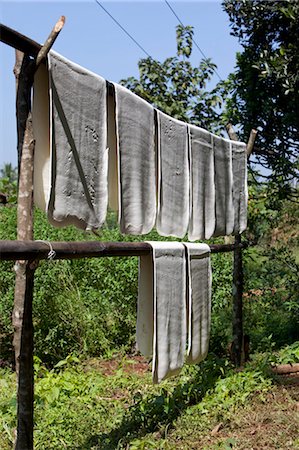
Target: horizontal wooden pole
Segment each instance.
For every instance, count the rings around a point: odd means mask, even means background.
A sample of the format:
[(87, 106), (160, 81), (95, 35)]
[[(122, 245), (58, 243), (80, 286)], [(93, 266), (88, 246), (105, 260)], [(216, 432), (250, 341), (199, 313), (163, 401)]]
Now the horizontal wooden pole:
[(277, 365), (271, 368), (272, 372), (276, 374), (284, 374), (299, 373), (299, 363), (295, 363), (293, 364), (285, 364)]
[(57, 23), (56, 23), (47, 40), (44, 45), (39, 44), (39, 43), (16, 31), (0, 23), (0, 41), (24, 53), (37, 58), (36, 65), (38, 66), (40, 63), (46, 56), (56, 39), (64, 25), (65, 21), (65, 17), (61, 16)]
[[(0, 242), (0, 260), (37, 260), (48, 259), (49, 253), (52, 249), (55, 253), (55, 259), (74, 259), (98, 257), (135, 256), (145, 255), (151, 253), (151, 245), (145, 242), (102, 242), (96, 241), (74, 242), (51, 242), (51, 243), (36, 241), (30, 241), (4, 240)], [(211, 253), (232, 252), (235, 248), (235, 244), (221, 244), (219, 245), (210, 245)], [(242, 243), (240, 248), (245, 248), (249, 245), (246, 243)]]
[[(26, 54), (38, 58), (39, 52), (42, 50), (43, 46), (39, 43), (16, 31), (0, 23), (0, 41), (16, 49), (21, 51)], [(65, 17), (63, 15), (57, 23), (53, 31), (58, 34), (64, 25)], [(108, 89), (108, 94), (113, 97), (114, 94), (114, 86), (112, 82), (107, 81)], [(41, 62), (37, 61), (37, 65)]]
[(38, 53), (42, 47), (42, 45), (33, 40), (14, 30), (0, 23), (0, 41), (14, 48), (32, 56), (36, 57)]

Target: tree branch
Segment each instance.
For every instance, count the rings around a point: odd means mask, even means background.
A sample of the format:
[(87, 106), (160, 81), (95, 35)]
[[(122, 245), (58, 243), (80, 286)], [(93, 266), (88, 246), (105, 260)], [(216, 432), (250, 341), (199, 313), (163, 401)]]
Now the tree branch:
[(37, 68), (42, 61), (47, 55), (54, 43), (63, 27), (65, 23), (65, 16), (61, 16), (60, 18), (52, 30), (44, 44), (38, 53), (37, 57), (36, 58), (36, 66)]
[(250, 134), (246, 149), (247, 153), (247, 157), (249, 158), (252, 153), (254, 148), (254, 143), (256, 138), (257, 132), (258, 134), (257, 130), (253, 129), (252, 129), (250, 133)]
[(234, 141), (238, 141), (238, 137), (231, 123), (229, 123), (226, 125), (226, 129), (230, 139)]

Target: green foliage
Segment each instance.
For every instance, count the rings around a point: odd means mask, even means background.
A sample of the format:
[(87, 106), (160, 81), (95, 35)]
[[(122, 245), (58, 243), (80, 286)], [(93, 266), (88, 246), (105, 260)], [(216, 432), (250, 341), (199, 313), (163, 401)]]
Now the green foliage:
[[(114, 375), (108, 377), (94, 370), (86, 369), (73, 358), (69, 356), (68, 361), (64, 361), (51, 370), (45, 368), (39, 359), (35, 358), (35, 449), (76, 448), (92, 448), (96, 449), (125, 448), (129, 442), (133, 440), (133, 447), (142, 448), (142, 444), (139, 439), (156, 430), (167, 427), (190, 405), (200, 400), (207, 390), (211, 388), (221, 374), (221, 366), (226, 367), (221, 360), (213, 358), (204, 362), (200, 371), (198, 367), (186, 367), (182, 376), (174, 381), (168, 381), (158, 386), (152, 386), (149, 373), (145, 378), (126, 374), (120, 366)], [(0, 447), (5, 450), (12, 444), (16, 409), (14, 374), (1, 370), (1, 386), (5, 387), (0, 392)], [(146, 439), (147, 445), (151, 439)]]
[(299, 289), (298, 276), (298, 230), (298, 218), (299, 208), (295, 203), (286, 201), (280, 203), (279, 207), (275, 204), (273, 207), (264, 187), (255, 188), (252, 184), (249, 191), (249, 228), (247, 232), (248, 239), (257, 241), (258, 245), (244, 252), (245, 259), (244, 264), (245, 293), (244, 302), (244, 324), (246, 332), (250, 335), (252, 350), (261, 350), (270, 349), (274, 346), (278, 348), (287, 343), (291, 343), (299, 337), (299, 310), (298, 293)]
[(10, 183), (16, 182), (18, 177), (17, 174), (17, 168), (13, 167), (14, 166), (10, 163), (7, 163), (3, 165), (3, 166), (0, 170), (0, 177), (3, 178), (7, 179)]
[(139, 70), (139, 79), (132, 77), (121, 81), (122, 84), (152, 104), (159, 109), (175, 118), (201, 126), (215, 131), (219, 131), (219, 108), (222, 103), (222, 99), (218, 94), (217, 88), (207, 92), (207, 85), (215, 71), (216, 65), (209, 59), (202, 59), (197, 67), (193, 67), (189, 59), (192, 52), (192, 47), (193, 27), (178, 25), (176, 30), (177, 40), (177, 56), (171, 57), (162, 62), (156, 61), (151, 58), (141, 59), (138, 64)]
[[(97, 355), (124, 347), (128, 350), (132, 347), (135, 327), (135, 315), (137, 292), (137, 258), (102, 258), (89, 260), (41, 262), (35, 276), (34, 306), (35, 345), (36, 353), (46, 362), (54, 364), (71, 352), (83, 353), (91, 355)], [(1, 358), (12, 360), (12, 338), (11, 315), (13, 302), (14, 280), (13, 263), (2, 261), (1, 266), (3, 273), (0, 283), (1, 297), (0, 303), (1, 339)], [(35, 238), (50, 241), (77, 241), (94, 239), (94, 237), (70, 227), (66, 229), (56, 229), (49, 225), (43, 213), (35, 210)], [(15, 239), (16, 213), (14, 208), (1, 208), (0, 239)], [(99, 239), (106, 241), (126, 240), (114, 229), (104, 228)]]
[(271, 358), (271, 362), (277, 364), (292, 364), (299, 363), (299, 340), (298, 342), (294, 342), (293, 344), (283, 347), (285, 348), (280, 349), (280, 351), (273, 354)]
[(179, 24), (176, 28), (177, 50), (178, 57), (179, 56), (184, 56), (188, 57), (190, 56), (192, 51), (193, 37), (193, 29), (190, 25), (185, 27)]
[(231, 312), (232, 302), (232, 275), (233, 259), (232, 254), (220, 254), (216, 257), (212, 257), (212, 272), (213, 276), (212, 291), (212, 318), (211, 329), (210, 350), (211, 350), (218, 354), (225, 354), (227, 351), (227, 347), (232, 338), (232, 332), (231, 328), (232, 316)]
[[(42, 261), (36, 272), (34, 293), (33, 316), (35, 331), (35, 354), (47, 364), (54, 365), (71, 353), (93, 356), (110, 354), (117, 350), (130, 351), (134, 346), (135, 338), (138, 268), (138, 258), (96, 258), (67, 261)], [(1, 358), (5, 361), (13, 361), (11, 314), (13, 306), (14, 288), (13, 262), (1, 262), (2, 276), (0, 282), (0, 292)], [(229, 255), (220, 255), (213, 259), (215, 281), (215, 308), (216, 316), (224, 311), (227, 318), (227, 329), (229, 329), (229, 315), (231, 272)], [(93, 240), (94, 236), (69, 227), (64, 229), (54, 228), (48, 223), (44, 214), (40, 210), (35, 210), (35, 238), (47, 241), (70, 241)], [(107, 224), (100, 232), (99, 239), (104, 241), (157, 240), (162, 238), (154, 231), (147, 237), (122, 236), (116, 227), (116, 219), (114, 214), (108, 214)], [(0, 239), (16, 239), (16, 207), (0, 209)], [(223, 333), (222, 319), (216, 319), (215, 335), (215, 345), (211, 346), (217, 350), (217, 344), (223, 341), (222, 334), (220, 338), (217, 333)]]
[(298, 267), (290, 251), (286, 248), (278, 249), (273, 248), (268, 251), (264, 249), (254, 249), (247, 252), (245, 267), (245, 275), (246, 283), (245, 285), (246, 295), (244, 299), (244, 323), (246, 332), (250, 335), (252, 350), (262, 350), (266, 349), (270, 350), (273, 346), (278, 348), (286, 343), (290, 343), (299, 338), (299, 332), (298, 327), (299, 321), (298, 286)]
[[(36, 272), (34, 300), (35, 354), (51, 367), (71, 353), (88, 356), (110, 355), (115, 351), (132, 351), (135, 339), (138, 266), (138, 258), (101, 258), (67, 261), (42, 261)], [(256, 221), (264, 236), (263, 246), (247, 251), (244, 263), (245, 277), (244, 320), (245, 330), (250, 336), (252, 350), (257, 349), (262, 350), (282, 346), (298, 338), (298, 297), (297, 264), (292, 254), (284, 247), (268, 246), (266, 236), (271, 240), (271, 235), (268, 231), (273, 218), (269, 217), (267, 223), (263, 225), (265, 219)], [(227, 254), (212, 255), (213, 276), (212, 319), (210, 350), (219, 355), (227, 354), (227, 345), (231, 340), (231, 318), (232, 254)], [(13, 360), (11, 317), (14, 293), (14, 274), (12, 262), (1, 262), (2, 275), (0, 281), (0, 342), (2, 363)], [(64, 229), (54, 228), (49, 224), (41, 211), (35, 210), (35, 238), (52, 241), (68, 241), (93, 240), (94, 236), (71, 227)], [(99, 239), (105, 241), (161, 239), (154, 230), (148, 237), (121, 236), (116, 226), (116, 215), (108, 214), (106, 226), (101, 230)], [(16, 207), (5, 207), (0, 210), (0, 239), (16, 239)]]
[(299, 62), (298, 57), (299, 49), (298, 30), (299, 8), (298, 2), (290, 0), (262, 2), (257, 0), (252, 1), (234, 0), (223, 0), (223, 7), (228, 14), (231, 24), (232, 35), (238, 38), (244, 50), (237, 55), (237, 71), (228, 78), (232, 96), (228, 103), (228, 116), (233, 123), (240, 125), (242, 137), (246, 140), (252, 128), (258, 128), (259, 132), (256, 144), (258, 149), (257, 159), (260, 164), (271, 171), (268, 187), (270, 196), (274, 195), (279, 199), (287, 197), (291, 198), (298, 195), (293, 181), (298, 175), (298, 151), (299, 147), (298, 134), (299, 76)]
[[(251, 398), (264, 400), (266, 392), (272, 387), (274, 379), (269, 368), (274, 359), (272, 354), (260, 354), (241, 372), (234, 372), (228, 363), (210, 354), (204, 362), (197, 366), (186, 366), (179, 377), (164, 382), (160, 385), (152, 385), (150, 374), (142, 375), (130, 374), (123, 370), (121, 357), (117, 371), (112, 375), (108, 376), (79, 362), (75, 356), (71, 355), (51, 370), (46, 369), (38, 358), (35, 359), (35, 448), (40, 450), (61, 449), (141, 449), (176, 449), (176, 436), (183, 445), (185, 436), (198, 435), (211, 430), (219, 421), (228, 422), (237, 415), (240, 406), (250, 404)], [(12, 447), (16, 412), (15, 375), (7, 370), (0, 369), (0, 448), (6, 450)], [(286, 347), (275, 356), (275, 362), (298, 362), (298, 342), (290, 347)]]
[(11, 163), (7, 163), (9, 164), (4, 164), (4, 165), (0, 171), (0, 192), (7, 195), (8, 204), (9, 203), (14, 204), (17, 200), (17, 169), (13, 167)]

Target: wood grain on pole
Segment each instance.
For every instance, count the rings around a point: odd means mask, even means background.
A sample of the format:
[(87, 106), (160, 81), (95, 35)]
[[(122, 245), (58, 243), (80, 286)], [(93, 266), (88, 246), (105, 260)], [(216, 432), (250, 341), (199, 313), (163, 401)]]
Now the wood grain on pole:
[(36, 59), (36, 67), (37, 65), (38, 67), (42, 60), (46, 57), (54, 43), (63, 27), (65, 23), (65, 18), (66, 17), (62, 16), (60, 18), (49, 35), (49, 36), (42, 47), (39, 51), (37, 56)]
[[(32, 204), (33, 188), (33, 167), (32, 156), (34, 149), (34, 142), (31, 115), (30, 111), (31, 107), (32, 64), (32, 61), (26, 56), (16, 50), (16, 62), (14, 72), (16, 77), (17, 91), (16, 107), (17, 117), (18, 143), (19, 177), (18, 195), (17, 216), (17, 238), (20, 240), (33, 240)], [(16, 262), (15, 269), (16, 273), (14, 303), (12, 319), (14, 330), (14, 340), (16, 371), (18, 375), (19, 369), (19, 357), (21, 341), (22, 325), (24, 305), (24, 297), (26, 282), (26, 262), (23, 258)]]
[[(33, 450), (33, 339), (32, 320), (33, 272), (29, 269), (28, 262), (23, 258), (17, 260), (15, 267), (16, 275), (15, 284), (14, 305), (12, 319), (14, 330), (14, 336), (13, 343), (15, 351), (15, 360), (18, 384), (17, 405), (17, 413), (18, 417), (17, 432), (15, 450)], [(34, 144), (33, 130), (31, 112), (31, 91), (33, 76), (32, 61), (24, 54), (20, 73), (18, 77), (17, 102), (17, 121), (19, 141), (18, 146), (20, 162), (19, 169), (19, 181), (17, 215), (17, 236), (19, 241), (33, 239), (33, 166)], [(16, 55), (16, 60), (20, 55)]]
[[(101, 242), (97, 241), (73, 242), (20, 241), (5, 240), (0, 242), (0, 260), (15, 260), (19, 259), (30, 260), (40, 260), (47, 259), (51, 249), (55, 252), (54, 260), (67, 259), (93, 258), (106, 257), (120, 257), (141, 256), (151, 253), (151, 245), (145, 242)], [(210, 244), (211, 254), (231, 252), (235, 250), (235, 244)], [(244, 242), (238, 245), (241, 248), (246, 248), (249, 244)]]
[(23, 309), (22, 332), (22, 337), (20, 341), (19, 369), (18, 380), (18, 421), (17, 434), (15, 446), (15, 450), (32, 450), (34, 446), (33, 443), (33, 429), (34, 425), (33, 418), (34, 409), (33, 405), (34, 395), (34, 382), (33, 359), (33, 334), (32, 311), (32, 296), (34, 284), (34, 279), (35, 265), (27, 263), (25, 268), (26, 272), (24, 276), (25, 283)]
[[(17, 397), (18, 411), (18, 420), (15, 450), (33, 450), (33, 444), (33, 335), (32, 312), (33, 291), (35, 266), (30, 263), (26, 257), (18, 258), (15, 265), (16, 273), (15, 291), (13, 315), (15, 357), (18, 382), (18, 393)], [(19, 242), (33, 240), (33, 174), (35, 141), (34, 140), (31, 110), (31, 96), (34, 74), (38, 65), (46, 56), (63, 26), (65, 18), (60, 18), (43, 47), (39, 51), (35, 61), (31, 60), (27, 54), (21, 55), (17, 49), (15, 71), (17, 90), (17, 116), (19, 167), (18, 210), (17, 227), (17, 235)], [(23, 39), (18, 34), (18, 42)]]
[(228, 123), (226, 126), (227, 132), (229, 136), (230, 139), (234, 141), (238, 141), (238, 137), (234, 130), (234, 129), (231, 123)]
[(22, 52), (35, 57), (38, 53), (42, 46), (40, 44), (24, 35), (0, 23), (0, 41)]
[(279, 375), (284, 375), (288, 374), (299, 373), (299, 363), (295, 363), (293, 364), (282, 364), (271, 367), (272, 372)]
[[(236, 366), (240, 366), (242, 362), (243, 344), (243, 293), (244, 277), (243, 270), (242, 247), (242, 238), (240, 234), (235, 236), (234, 247), (233, 277), (233, 302), (232, 319), (233, 339), (231, 352), (233, 361)], [(253, 150), (255, 140), (257, 132), (256, 130), (251, 130), (250, 136), (246, 148), (247, 158), (249, 157)], [(229, 137), (233, 141), (238, 141), (238, 137), (231, 123), (228, 123), (226, 127)]]
[(247, 157), (249, 158), (252, 153), (253, 153), (255, 140), (258, 132), (254, 129), (252, 129), (250, 134), (246, 149), (247, 153)]
[[(235, 246), (234, 250), (233, 269), (233, 280), (232, 293), (233, 297), (232, 314), (232, 330), (233, 338), (231, 352), (233, 362), (235, 366), (239, 367), (241, 364), (243, 341), (243, 273), (242, 250), (241, 243), (242, 245), (242, 240), (241, 235), (236, 235), (234, 242)], [(238, 141), (238, 137), (234, 130), (233, 126), (229, 123), (226, 128), (230, 139), (233, 141)]]

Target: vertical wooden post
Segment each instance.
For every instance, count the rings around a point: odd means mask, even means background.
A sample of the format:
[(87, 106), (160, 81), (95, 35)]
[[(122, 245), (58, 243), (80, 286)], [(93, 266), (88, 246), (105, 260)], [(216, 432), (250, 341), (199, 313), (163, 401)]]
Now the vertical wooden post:
[[(18, 240), (33, 240), (33, 165), (34, 143), (31, 113), (30, 96), (33, 76), (32, 69), (32, 63), (29, 58), (17, 52), (16, 56), (17, 62), (15, 68), (19, 63), (20, 59), (22, 58), (19, 74), (15, 73), (19, 80), (17, 94), (17, 116), (18, 138), (19, 178), (18, 206), (17, 213), (17, 236)], [(26, 281), (26, 261), (17, 261), (15, 265), (16, 277), (14, 307), (13, 313), (14, 339), (16, 369), (17, 375), (19, 372), (19, 363), (20, 345), (24, 304), (24, 296)]]
[(243, 269), (242, 250), (240, 245), (242, 241), (241, 235), (236, 235), (234, 243), (235, 244), (233, 266), (233, 310), (232, 329), (233, 333), (232, 354), (233, 363), (237, 367), (241, 366), (242, 355), (243, 333), (243, 280), (244, 282), (243, 273)]
[[(241, 365), (243, 334), (243, 271), (242, 250), (240, 245), (242, 241), (241, 235), (236, 235), (234, 242), (235, 246), (234, 250), (233, 265), (233, 280), (232, 293), (233, 297), (232, 320), (232, 330), (233, 338), (231, 350), (231, 355), (234, 365), (238, 367)], [(227, 131), (231, 140), (238, 141), (238, 138), (231, 124), (227, 124)]]
[[(240, 234), (235, 236), (234, 244), (235, 246), (234, 250), (233, 271), (233, 297), (232, 320), (232, 331), (233, 335), (232, 350), (232, 359), (235, 366), (239, 368), (242, 362), (243, 342), (243, 287), (244, 283), (243, 264), (241, 242), (242, 244), (242, 237)], [(252, 129), (247, 146), (247, 156), (249, 157), (252, 152), (257, 131)], [(231, 124), (227, 124), (227, 131), (231, 140), (238, 141), (238, 137)]]
[[(33, 334), (32, 311), (34, 273), (37, 266), (34, 262), (24, 261), (17, 261), (15, 265), (16, 274), (13, 316), (15, 358), (18, 383), (18, 393), (17, 397), (18, 407), (18, 416), (17, 433), (15, 445), (15, 450), (33, 450), (33, 412), (34, 390), (33, 355)], [(16, 77), (17, 93), (16, 109), (17, 113), (19, 179), (18, 200), (17, 234), (18, 240), (33, 240), (33, 179), (34, 149), (35, 145), (33, 131), (31, 111), (31, 92), (35, 70), (49, 51), (65, 22), (63, 15), (55, 26), (44, 45), (39, 52), (36, 61), (16, 50), (16, 62), (14, 72)]]
[[(19, 450), (33, 450), (33, 338), (32, 315), (33, 284), (34, 272), (27, 261), (17, 261), (15, 265), (16, 276), (15, 285), (15, 293), (13, 315), (15, 359), (18, 382), (18, 421), (15, 448)], [(34, 142), (31, 113), (31, 90), (35, 64), (28, 56), (17, 52), (16, 59), (15, 73), (17, 80), (17, 118), (18, 140), (19, 181), (18, 204), (17, 233), (18, 240), (33, 240), (33, 170)]]
[(34, 273), (37, 266), (36, 262), (27, 262), (24, 276), (25, 284), (22, 328), (21, 333), (19, 361), (18, 406), (18, 420), (17, 437), (15, 447), (16, 450), (33, 450), (33, 430), (34, 426), (33, 419), (34, 378), (33, 365), (33, 334), (32, 311), (32, 305), (34, 278)]

